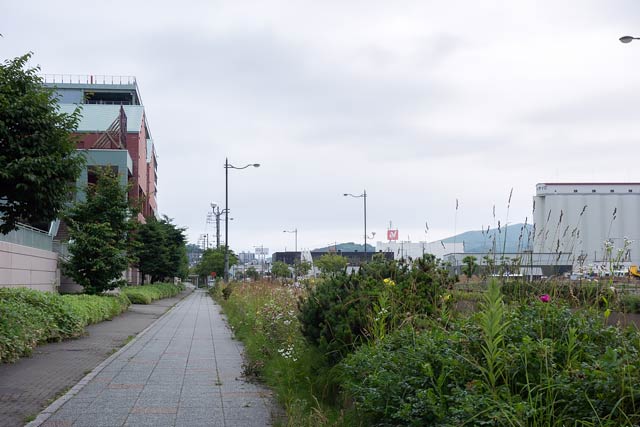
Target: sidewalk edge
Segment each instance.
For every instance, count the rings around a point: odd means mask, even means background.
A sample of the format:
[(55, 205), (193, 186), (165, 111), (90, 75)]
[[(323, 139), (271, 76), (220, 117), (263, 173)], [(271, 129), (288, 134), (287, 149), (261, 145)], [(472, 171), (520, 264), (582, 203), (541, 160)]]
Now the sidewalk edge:
[(62, 396), (57, 399), (52, 403), (40, 412), (34, 420), (24, 425), (24, 427), (39, 427), (45, 422), (62, 406), (69, 400), (81, 391), (88, 383), (125, 350), (132, 345), (151, 328), (159, 321), (173, 310), (177, 305), (182, 303), (187, 297), (193, 293), (193, 290), (175, 304), (143, 330), (137, 334), (134, 338), (111, 355), (92, 370)]

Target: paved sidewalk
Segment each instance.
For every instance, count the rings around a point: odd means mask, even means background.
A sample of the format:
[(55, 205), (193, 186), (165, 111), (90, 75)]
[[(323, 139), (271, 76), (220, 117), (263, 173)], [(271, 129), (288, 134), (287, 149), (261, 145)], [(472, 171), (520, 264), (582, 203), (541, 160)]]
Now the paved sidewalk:
[[(271, 426), (272, 415), (276, 411), (271, 394), (266, 388), (246, 382), (242, 377), (242, 348), (240, 343), (233, 340), (219, 308), (203, 290), (196, 290), (90, 375), (86, 385), (72, 389), (76, 394), (70, 398), (66, 396), (46, 410), (31, 424), (50, 427), (79, 426), (176, 426)], [(47, 412), (53, 414), (41, 424)]]
[(88, 373), (126, 343), (128, 338), (136, 335), (146, 328), (189, 293), (189, 288), (176, 297), (160, 300), (148, 305), (134, 304), (124, 313), (111, 320), (88, 326), (86, 335), (80, 338), (42, 345), (35, 348), (32, 357), (25, 357), (12, 364), (0, 364), (0, 427), (19, 427), (24, 425), (27, 417), (36, 415), (51, 402), (79, 381)]

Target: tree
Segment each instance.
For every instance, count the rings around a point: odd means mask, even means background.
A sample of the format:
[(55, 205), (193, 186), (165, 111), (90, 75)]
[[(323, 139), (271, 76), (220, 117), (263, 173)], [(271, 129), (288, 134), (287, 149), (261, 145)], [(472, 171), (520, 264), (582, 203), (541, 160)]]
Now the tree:
[(276, 278), (279, 277), (285, 278), (290, 277), (291, 273), (287, 264), (281, 261), (274, 261), (271, 267), (271, 272)]
[(70, 238), (68, 248), (71, 258), (63, 263), (63, 272), (84, 287), (85, 293), (96, 294), (117, 287), (126, 283), (122, 276), (132, 260), (130, 248), (130, 232), (134, 227), (131, 210), (127, 200), (127, 190), (120, 185), (118, 176), (109, 169), (98, 170), (97, 184), (86, 186), (86, 201), (73, 204), (65, 213), (63, 217), (68, 226)]
[(462, 272), (467, 276), (467, 282), (471, 278), (476, 271), (478, 267), (477, 262), (476, 264), (477, 258), (474, 256), (470, 256), (470, 255), (463, 258), (462, 261), (464, 264), (462, 268)]
[(343, 256), (331, 253), (328, 253), (321, 256), (316, 262), (317, 266), (323, 274), (333, 276), (342, 271), (344, 271), (348, 264), (348, 260)]
[(302, 276), (306, 276), (312, 268), (312, 264), (310, 262), (306, 261), (296, 261), (293, 267), (295, 276), (298, 277)]
[[(217, 277), (223, 277), (224, 273), (224, 247), (213, 249), (207, 249), (204, 251), (199, 263), (196, 266), (196, 273), (200, 276), (204, 277), (209, 276), (213, 272), (215, 272)], [(237, 264), (238, 259), (233, 251), (229, 250), (229, 267)]]
[(186, 238), (184, 233), (187, 229), (177, 227), (170, 218), (164, 216), (161, 220), (151, 217), (147, 218), (145, 224), (140, 224), (137, 229), (136, 238), (137, 243), (135, 252), (138, 267), (143, 277), (143, 284), (145, 275), (150, 275), (152, 282), (160, 281), (165, 278), (179, 277), (184, 279), (188, 274), (188, 262), (186, 250)]
[(257, 281), (260, 277), (260, 273), (257, 271), (255, 267), (251, 266), (248, 268), (247, 268), (245, 273), (247, 277), (253, 280), (253, 281)]
[(51, 221), (62, 211), (86, 160), (76, 150), (76, 143), (71, 135), (77, 127), (80, 117), (79, 109), (70, 114), (59, 112), (58, 100), (53, 90), (44, 87), (42, 79), (37, 75), (39, 68), (26, 68), (31, 53), (0, 64), (0, 233), (5, 234), (15, 229), (17, 222), (38, 223)]

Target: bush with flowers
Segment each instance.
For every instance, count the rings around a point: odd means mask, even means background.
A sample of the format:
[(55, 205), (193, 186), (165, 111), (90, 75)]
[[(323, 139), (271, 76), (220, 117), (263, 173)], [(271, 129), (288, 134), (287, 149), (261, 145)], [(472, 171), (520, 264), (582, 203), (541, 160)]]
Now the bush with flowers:
[(353, 409), (365, 425), (417, 425), (572, 426), (631, 426), (640, 424), (640, 391), (636, 386), (640, 381), (640, 334), (637, 329), (624, 330), (613, 326), (606, 326), (601, 313), (586, 309), (577, 311), (548, 295), (538, 295), (525, 302), (509, 306), (504, 304), (497, 285), (492, 284), (480, 311), (468, 317), (452, 319), (446, 326), (434, 320), (428, 329), (402, 328), (382, 339), (365, 345), (344, 359), (340, 366), (342, 388), (353, 401)]
[(377, 257), (362, 267), (357, 273), (336, 275), (319, 282), (299, 303), (299, 318), (303, 335), (309, 344), (315, 347), (325, 356), (327, 365), (332, 366), (365, 342), (372, 339), (381, 338), (401, 325), (408, 324), (416, 324), (439, 312), (445, 301), (443, 297), (452, 281), (443, 266), (433, 257), (427, 256), (410, 264)]

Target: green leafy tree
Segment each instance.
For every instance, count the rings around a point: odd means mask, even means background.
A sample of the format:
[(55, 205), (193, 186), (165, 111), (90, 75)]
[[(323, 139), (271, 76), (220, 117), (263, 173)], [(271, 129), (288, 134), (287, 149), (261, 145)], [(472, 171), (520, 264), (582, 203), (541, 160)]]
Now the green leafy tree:
[[(213, 249), (206, 249), (203, 253), (202, 257), (196, 268), (196, 273), (200, 276), (204, 277), (209, 276), (212, 272), (216, 272), (216, 277), (223, 277), (224, 273), (224, 247)], [(229, 267), (237, 264), (238, 260), (237, 256), (229, 249)]]
[(157, 282), (165, 278), (179, 277), (185, 279), (188, 273), (188, 263), (186, 251), (186, 238), (184, 233), (187, 229), (177, 227), (170, 218), (164, 216), (161, 220), (151, 217), (147, 218), (145, 224), (140, 224), (137, 229), (136, 238), (137, 243), (135, 254), (138, 261), (138, 267), (143, 277), (143, 282), (146, 275), (151, 275), (151, 282)]
[(464, 264), (462, 268), (462, 272), (467, 276), (467, 281), (475, 274), (478, 268), (477, 262), (476, 264), (477, 258), (474, 256), (470, 256), (470, 255), (463, 258), (462, 261)]
[(76, 152), (76, 144), (71, 135), (77, 127), (80, 117), (78, 109), (72, 115), (59, 112), (58, 101), (52, 90), (44, 87), (42, 79), (37, 75), (39, 68), (27, 68), (31, 53), (0, 64), (0, 233), (5, 234), (16, 228), (16, 222), (39, 223), (51, 221), (62, 211), (66, 203), (84, 164), (84, 158)]
[(248, 268), (247, 268), (245, 273), (247, 277), (253, 280), (253, 281), (257, 281), (260, 277), (260, 273), (257, 271), (255, 267), (251, 266)]
[(294, 273), (296, 277), (305, 276), (308, 274), (312, 267), (311, 263), (307, 261), (296, 261), (293, 267), (294, 269)]
[(287, 264), (281, 261), (274, 261), (271, 267), (271, 271), (272, 275), (276, 277), (286, 278), (291, 276), (291, 272)]
[(127, 189), (120, 185), (118, 176), (107, 168), (99, 171), (96, 185), (89, 185), (86, 190), (86, 201), (77, 202), (70, 207), (63, 217), (68, 226), (70, 238), (68, 248), (71, 258), (63, 263), (63, 272), (84, 287), (84, 291), (89, 294), (96, 294), (125, 284), (122, 274), (133, 260), (130, 249), (130, 232), (134, 227), (130, 206), (127, 200)]
[(319, 268), (322, 273), (329, 276), (333, 276), (341, 272), (345, 271), (348, 264), (348, 259), (340, 255), (331, 253), (328, 253), (321, 256), (316, 262), (317, 267)]

